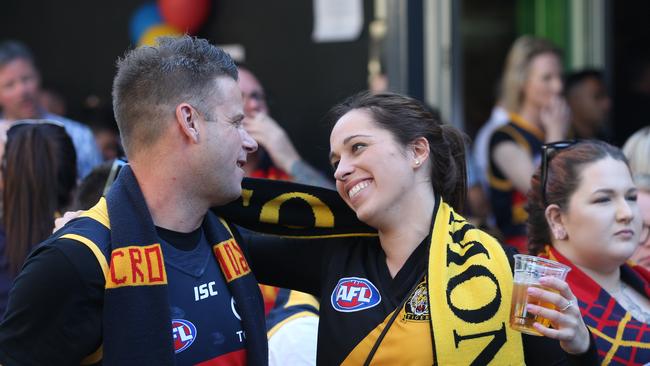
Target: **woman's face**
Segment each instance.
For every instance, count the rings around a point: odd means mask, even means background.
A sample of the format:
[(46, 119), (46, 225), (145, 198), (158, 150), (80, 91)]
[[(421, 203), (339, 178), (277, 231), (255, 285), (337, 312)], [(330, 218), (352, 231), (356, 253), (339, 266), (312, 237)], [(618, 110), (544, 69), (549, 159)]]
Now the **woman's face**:
[(359, 219), (378, 229), (382, 222), (396, 216), (390, 214), (400, 211), (399, 202), (414, 185), (414, 173), (411, 167), (413, 160), (408, 158), (408, 154), (391, 133), (374, 122), (369, 112), (361, 109), (355, 109), (342, 116), (336, 123), (331, 133), (330, 140), (331, 151), (330, 160), (335, 170), (336, 187), (338, 192), (345, 202), (356, 212)]
[(642, 226), (637, 201), (637, 191), (627, 165), (620, 161), (607, 157), (584, 166), (580, 175), (579, 186), (569, 199), (568, 208), (560, 215), (566, 232), (569, 245), (565, 246), (568, 256), (574, 263), (596, 270), (612, 270), (624, 263), (634, 252), (638, 246)]
[[(630, 259), (649, 270), (650, 270), (650, 236), (645, 237), (645, 241), (646, 242), (642, 242), (641, 245)], [(640, 210), (643, 222), (646, 227), (650, 227), (650, 190), (642, 190), (641, 188), (638, 192), (638, 198), (637, 202)], [(640, 238), (643, 240), (644, 238)]]
[(554, 53), (543, 53), (534, 57), (530, 63), (528, 73), (528, 77), (524, 85), (524, 103), (530, 103), (539, 108), (548, 106), (550, 102), (561, 94), (563, 86), (562, 79), (562, 68), (560, 60)]

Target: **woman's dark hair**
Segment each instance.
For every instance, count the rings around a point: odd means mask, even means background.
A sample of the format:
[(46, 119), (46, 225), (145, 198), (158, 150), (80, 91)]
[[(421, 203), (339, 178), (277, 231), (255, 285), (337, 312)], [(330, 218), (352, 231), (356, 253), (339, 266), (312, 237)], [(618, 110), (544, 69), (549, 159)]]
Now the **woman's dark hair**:
[(545, 188), (545, 192), (547, 203), (543, 202), (542, 190), (541, 167), (536, 170), (531, 179), (531, 188), (528, 192), (526, 208), (528, 215), (527, 225), (528, 229), (528, 243), (529, 251), (533, 256), (541, 253), (546, 245), (552, 245), (549, 225), (546, 220), (545, 209), (551, 204), (557, 204), (563, 211), (567, 208), (571, 197), (581, 183), (581, 175), (583, 168), (587, 165), (609, 157), (628, 164), (627, 160), (620, 149), (601, 141), (591, 140), (580, 142), (555, 152), (549, 151), (547, 167), (547, 180)]
[(76, 164), (76, 154), (72, 141), (62, 126), (46, 121), (19, 121), (8, 130), (3, 163), (3, 218), (6, 235), (5, 253), (11, 274), (17, 274), (27, 255), (34, 246), (48, 237), (51, 233), (54, 223), (55, 212), (61, 211), (70, 203), (71, 193), (75, 186), (77, 173)]
[(372, 94), (366, 91), (356, 94), (330, 110), (327, 118), (333, 126), (344, 114), (356, 109), (364, 109), (370, 113), (375, 123), (387, 130), (405, 147), (419, 137), (425, 137), (430, 145), (431, 181), (434, 191), (438, 194), (457, 211), (462, 211), (466, 195), (466, 166), (465, 157), (466, 135), (452, 126), (443, 123), (435, 117), (431, 110), (418, 100), (398, 94), (388, 93)]

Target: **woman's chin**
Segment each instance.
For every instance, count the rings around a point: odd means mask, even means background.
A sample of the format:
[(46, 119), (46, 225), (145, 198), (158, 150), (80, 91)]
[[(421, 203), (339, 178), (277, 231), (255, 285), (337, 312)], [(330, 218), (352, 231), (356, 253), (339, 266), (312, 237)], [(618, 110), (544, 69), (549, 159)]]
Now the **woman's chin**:
[(360, 209), (356, 209), (355, 212), (357, 216), (358, 219), (364, 223), (374, 228), (377, 228), (375, 221), (376, 221), (374, 215), (372, 215), (368, 210)]

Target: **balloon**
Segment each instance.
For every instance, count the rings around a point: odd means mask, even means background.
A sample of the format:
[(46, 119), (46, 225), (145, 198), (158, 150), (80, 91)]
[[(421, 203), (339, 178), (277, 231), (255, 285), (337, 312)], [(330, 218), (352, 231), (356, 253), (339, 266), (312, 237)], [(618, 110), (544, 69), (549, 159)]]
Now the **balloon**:
[(131, 19), (129, 27), (131, 39), (133, 43), (137, 43), (142, 36), (143, 33), (150, 27), (157, 24), (164, 23), (157, 4), (152, 2), (153, 3), (148, 3), (141, 6), (135, 11)]
[(174, 26), (181, 31), (193, 34), (197, 31), (208, 17), (211, 3), (211, 0), (158, 0), (158, 3), (162, 17), (167, 24)]
[(170, 26), (166, 24), (157, 24), (148, 28), (142, 35), (138, 42), (138, 47), (143, 46), (152, 46), (156, 44), (156, 38), (163, 36), (167, 36), (178, 37), (184, 34), (174, 27)]

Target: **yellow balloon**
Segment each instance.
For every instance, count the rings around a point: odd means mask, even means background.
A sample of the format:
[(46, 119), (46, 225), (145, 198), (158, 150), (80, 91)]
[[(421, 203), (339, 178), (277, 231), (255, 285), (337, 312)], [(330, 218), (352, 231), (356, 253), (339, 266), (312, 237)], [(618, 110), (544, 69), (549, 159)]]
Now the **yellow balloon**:
[(183, 35), (183, 33), (173, 27), (166, 24), (158, 24), (147, 28), (140, 38), (138, 42), (138, 47), (143, 46), (152, 46), (156, 44), (156, 40), (158, 37), (165, 36), (178, 37)]

